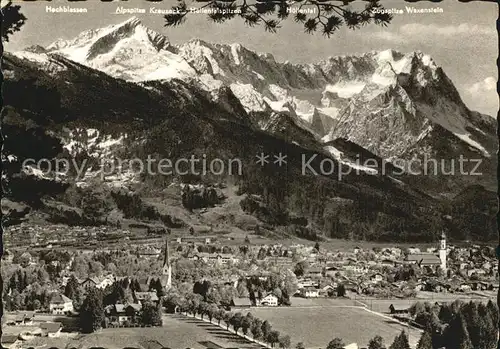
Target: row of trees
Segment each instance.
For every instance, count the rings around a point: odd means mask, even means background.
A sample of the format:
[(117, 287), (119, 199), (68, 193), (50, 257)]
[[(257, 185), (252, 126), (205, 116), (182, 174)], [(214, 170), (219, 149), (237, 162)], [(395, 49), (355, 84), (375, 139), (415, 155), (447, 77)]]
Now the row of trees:
[(274, 330), (268, 321), (263, 321), (249, 313), (244, 315), (240, 312), (234, 312), (228, 311), (224, 308), (214, 303), (205, 302), (201, 295), (192, 293), (182, 297), (174, 294), (167, 295), (164, 302), (167, 309), (176, 308), (187, 315), (190, 314), (194, 317), (198, 315), (203, 319), (206, 315), (210, 322), (216, 320), (218, 325), (224, 322), (228, 331), (231, 327), (237, 335), (241, 332), (245, 336), (251, 335), (254, 340), (268, 343), (272, 346), (279, 344), (279, 348), (290, 348), (291, 342), (289, 335), (283, 335), (278, 331)]

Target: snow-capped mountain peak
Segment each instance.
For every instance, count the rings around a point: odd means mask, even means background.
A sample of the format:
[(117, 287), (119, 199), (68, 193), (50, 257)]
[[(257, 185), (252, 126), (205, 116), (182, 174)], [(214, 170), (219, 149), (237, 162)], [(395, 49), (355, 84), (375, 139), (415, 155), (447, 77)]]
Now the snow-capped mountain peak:
[(487, 121), (473, 113), (466, 107), (453, 83), (430, 56), (420, 51), (404, 53), (391, 49), (360, 54), (331, 57), (320, 62), (299, 64), (288, 62), (279, 62), (270, 54), (252, 52), (240, 44), (218, 44), (196, 39), (177, 45), (171, 45), (167, 37), (144, 26), (138, 18), (132, 17), (124, 22), (99, 29), (87, 30), (71, 40), (58, 40), (44, 49), (39, 48), (15, 55), (35, 62), (56, 71), (59, 67), (51, 54), (55, 53), (113, 76), (135, 82), (180, 79), (196, 85), (209, 92), (213, 100), (226, 106), (228, 110), (246, 111), (258, 126), (265, 125), (273, 113), (286, 113), (296, 124), (327, 142), (340, 137), (345, 138), (387, 158), (404, 154), (439, 126), (448, 131), (466, 145), (486, 155), (490, 153), (483, 145), (479, 135)]
[(167, 37), (144, 26), (138, 18), (133, 17), (123, 22), (115, 25), (99, 29), (85, 31), (72, 40), (58, 40), (47, 47), (47, 52), (60, 54), (74, 61), (105, 72), (113, 76), (135, 81), (146, 80), (157, 80), (175, 78), (185, 78), (194, 76), (195, 70), (173, 52), (174, 48), (169, 42)]

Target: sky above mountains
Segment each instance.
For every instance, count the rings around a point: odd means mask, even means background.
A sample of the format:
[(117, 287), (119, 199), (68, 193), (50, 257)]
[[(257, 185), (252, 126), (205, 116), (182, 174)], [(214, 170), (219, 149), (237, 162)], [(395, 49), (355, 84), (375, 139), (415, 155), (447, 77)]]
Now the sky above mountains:
[[(498, 109), (498, 96), (496, 90), (497, 73), (496, 60), (498, 56), (496, 24), (497, 8), (495, 3), (460, 3), (454, 0), (446, 0), (439, 4), (425, 1), (412, 3), (395, 0), (381, 2), (386, 9), (403, 9), (404, 14), (395, 14), (392, 22), (386, 27), (371, 25), (355, 31), (343, 28), (329, 39), (320, 34), (305, 34), (302, 26), (291, 19), (283, 22), (277, 34), (266, 33), (262, 26), (252, 28), (246, 27), (242, 20), (236, 19), (223, 24), (217, 24), (209, 21), (205, 14), (191, 14), (186, 23), (179, 27), (167, 28), (161, 15), (137, 15), (146, 26), (167, 36), (173, 44), (181, 43), (193, 38), (220, 43), (239, 43), (254, 51), (272, 53), (278, 61), (305, 62), (316, 62), (330, 56), (359, 53), (390, 48), (404, 52), (420, 50), (432, 56), (436, 63), (442, 67), (455, 84), (465, 102), (470, 108), (496, 117)], [(65, 0), (55, 0), (51, 2), (31, 2), (22, 4), (23, 12), (28, 19), (21, 31), (14, 35), (5, 47), (7, 51), (19, 50), (34, 44), (45, 46), (60, 38), (69, 39), (88, 29), (102, 27), (121, 22), (133, 15), (127, 14), (115, 14), (117, 7), (132, 8), (145, 8), (147, 13), (151, 7), (168, 9), (174, 4), (173, 0), (154, 3), (139, 0), (105, 3), (90, 1), (71, 3)], [(88, 8), (88, 14), (46, 13), (47, 5), (52, 6), (68, 5)], [(429, 14), (407, 14), (405, 7), (426, 8), (440, 7), (444, 12)]]

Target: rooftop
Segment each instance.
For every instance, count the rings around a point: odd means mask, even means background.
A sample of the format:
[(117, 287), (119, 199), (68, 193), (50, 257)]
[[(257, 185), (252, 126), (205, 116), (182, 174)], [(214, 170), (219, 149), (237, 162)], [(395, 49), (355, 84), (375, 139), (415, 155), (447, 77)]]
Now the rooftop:
[(54, 333), (58, 331), (62, 328), (62, 323), (58, 322), (45, 322), (40, 324), (40, 328), (45, 331), (50, 333)]
[(440, 258), (437, 255), (429, 253), (417, 253), (413, 254), (409, 254), (406, 259), (406, 261), (413, 262), (421, 262), (421, 260), (423, 264), (430, 264), (428, 263), (435, 264), (440, 264), (441, 262)]
[(72, 301), (71, 299), (67, 297), (63, 294), (58, 293), (54, 293), (51, 298), (51, 299), (50, 303), (55, 304), (60, 304), (71, 303)]

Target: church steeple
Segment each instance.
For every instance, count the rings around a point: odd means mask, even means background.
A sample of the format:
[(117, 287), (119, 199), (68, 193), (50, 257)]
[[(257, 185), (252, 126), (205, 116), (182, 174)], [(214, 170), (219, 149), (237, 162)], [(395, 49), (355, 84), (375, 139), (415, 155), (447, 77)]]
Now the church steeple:
[(447, 253), (446, 238), (446, 234), (443, 232), (441, 235), (439, 253), (439, 257), (441, 261), (441, 269), (444, 271), (448, 270), (447, 269)]
[(164, 253), (164, 257), (163, 264), (161, 282), (162, 280), (162, 285), (167, 289), (171, 287), (172, 269), (170, 262), (169, 251), (169, 246), (168, 237), (166, 237)]

